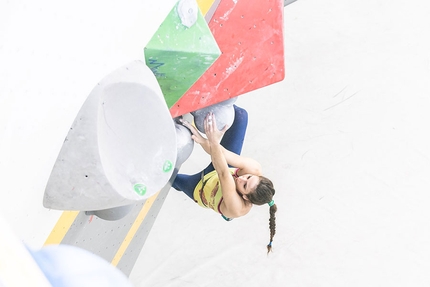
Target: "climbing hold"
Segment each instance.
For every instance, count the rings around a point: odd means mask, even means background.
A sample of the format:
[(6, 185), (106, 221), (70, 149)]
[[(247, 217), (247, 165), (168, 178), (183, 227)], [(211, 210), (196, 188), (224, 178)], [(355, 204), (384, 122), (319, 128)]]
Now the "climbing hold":
[(194, 116), (194, 122), (197, 128), (200, 132), (205, 133), (204, 126), (204, 120), (208, 113), (212, 112), (215, 116), (218, 129), (221, 130), (227, 125), (230, 127), (234, 120), (235, 114), (233, 106), (237, 98), (233, 98), (210, 106), (190, 113)]
[(193, 25), (194, 25), (197, 20), (198, 11), (199, 9), (197, 4), (195, 0), (180, 0), (178, 3), (177, 7), (177, 11), (180, 18), (182, 24), (187, 27), (189, 28)]

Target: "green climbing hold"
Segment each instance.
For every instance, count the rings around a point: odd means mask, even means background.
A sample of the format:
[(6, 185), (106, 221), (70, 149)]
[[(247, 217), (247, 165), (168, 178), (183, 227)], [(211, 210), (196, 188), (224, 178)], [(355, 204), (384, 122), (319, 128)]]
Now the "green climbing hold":
[(166, 160), (163, 165), (163, 168), (162, 168), (164, 172), (169, 172), (173, 167), (173, 165), (171, 161), (167, 160)]
[(145, 185), (141, 183), (138, 183), (133, 186), (135, 192), (141, 196), (145, 195), (147, 189)]

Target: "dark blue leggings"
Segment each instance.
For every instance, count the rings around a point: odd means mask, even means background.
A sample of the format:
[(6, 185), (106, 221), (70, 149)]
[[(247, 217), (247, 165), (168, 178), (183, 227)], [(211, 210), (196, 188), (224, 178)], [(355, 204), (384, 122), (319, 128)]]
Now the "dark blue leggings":
[[(247, 111), (241, 108), (234, 105), (235, 117), (232, 125), (225, 133), (220, 143), (226, 149), (240, 155), (242, 148), (248, 122), (248, 115)], [(176, 190), (182, 191), (192, 199), (194, 200), (193, 194), (195, 188), (200, 180), (201, 180), (202, 172), (200, 172), (193, 175), (179, 174), (176, 177), (172, 185)], [(214, 170), (212, 163), (210, 163), (204, 170), (204, 175)]]

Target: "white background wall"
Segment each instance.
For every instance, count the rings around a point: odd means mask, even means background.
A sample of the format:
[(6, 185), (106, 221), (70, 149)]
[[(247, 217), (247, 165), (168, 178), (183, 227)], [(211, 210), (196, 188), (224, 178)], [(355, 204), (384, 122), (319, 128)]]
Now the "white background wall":
[[(428, 131), (430, 100), (430, 43), (428, 34), (430, 26), (430, 4), (426, 1), (377, 0), (365, 3), (357, 0), (333, 1), (300, 0), (285, 8), (286, 79), (281, 83), (244, 95), (237, 102), (250, 113), (250, 123), (243, 153), (260, 161), (267, 176), (273, 180), (277, 189), (277, 232), (274, 243), (274, 253), (267, 257), (264, 250), (268, 240), (268, 207), (257, 207), (246, 217), (227, 223), (212, 212), (198, 207), (181, 193), (171, 190), (131, 276), (137, 286), (430, 286), (430, 240), (429, 210), (430, 139)], [(85, 98), (100, 79), (115, 69), (135, 59), (143, 59), (143, 48), (176, 1), (9, 1), (0, 1), (0, 211), (23, 241), (36, 248), (43, 243), (61, 213), (42, 208), (44, 188), (65, 136)], [(197, 146), (193, 155), (184, 166), (184, 172), (194, 172), (205, 166), (208, 159)]]
[(58, 212), (45, 210), (42, 206), (43, 192), (51, 170), (68, 130), (81, 106), (95, 85), (105, 76), (117, 68), (137, 59), (143, 59), (143, 48), (176, 1), (165, 1), (149, 7), (142, 1), (76, 1), (72, 2), (60, 1), (2, 1), (0, 11), (0, 133), (0, 169), (2, 189), (1, 211), (16, 229), (18, 234), (28, 243), (38, 245), (42, 244), (59, 216)]

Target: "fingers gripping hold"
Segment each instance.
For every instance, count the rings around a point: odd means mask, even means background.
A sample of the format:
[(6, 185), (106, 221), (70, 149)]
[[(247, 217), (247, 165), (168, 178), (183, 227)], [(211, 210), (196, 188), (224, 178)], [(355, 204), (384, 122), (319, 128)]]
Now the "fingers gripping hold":
[(216, 122), (218, 129), (224, 129), (225, 125), (230, 126), (232, 125), (235, 117), (235, 110), (233, 104), (236, 98), (234, 98), (224, 102), (222, 102), (190, 113), (193, 115), (196, 128), (202, 133), (205, 133), (205, 127), (204, 121), (208, 118), (208, 114), (216, 115), (216, 120), (212, 115), (211, 120), (211, 126)]

